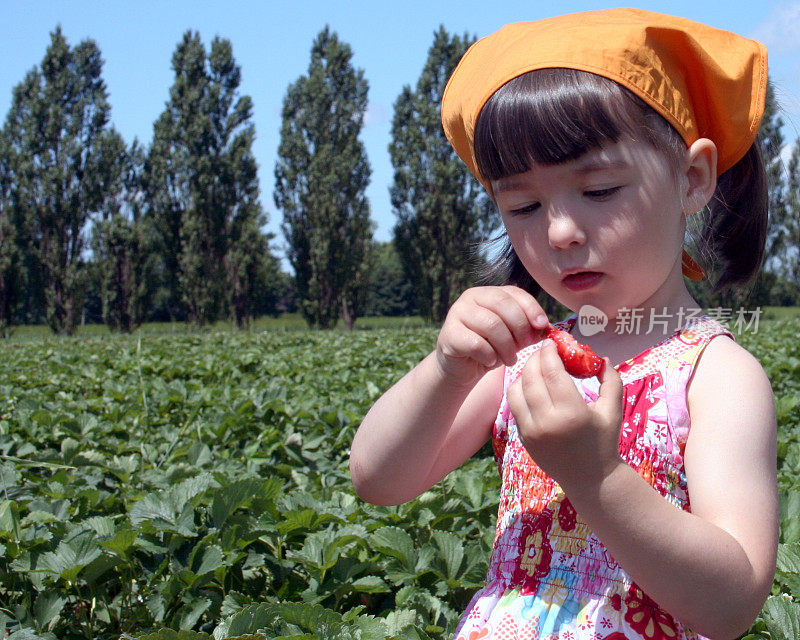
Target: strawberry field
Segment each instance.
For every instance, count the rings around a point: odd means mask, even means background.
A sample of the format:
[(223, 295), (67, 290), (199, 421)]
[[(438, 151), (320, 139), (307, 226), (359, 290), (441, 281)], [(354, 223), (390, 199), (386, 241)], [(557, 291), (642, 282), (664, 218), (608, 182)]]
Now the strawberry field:
[[(447, 638), (488, 567), (500, 480), (487, 449), (420, 498), (399, 507), (376, 507), (357, 500), (349, 481), (348, 450), (355, 428), (375, 398), (433, 347), (436, 331), (427, 327), (340, 332), (191, 333), (32, 340), (0, 344), (0, 636), (15, 639), (186, 639), (265, 638), (326, 639)], [(782, 505), (781, 544), (773, 592), (748, 638), (800, 639), (800, 334), (797, 321), (765, 322), (739, 339), (762, 360), (775, 390), (779, 424), (778, 463)]]

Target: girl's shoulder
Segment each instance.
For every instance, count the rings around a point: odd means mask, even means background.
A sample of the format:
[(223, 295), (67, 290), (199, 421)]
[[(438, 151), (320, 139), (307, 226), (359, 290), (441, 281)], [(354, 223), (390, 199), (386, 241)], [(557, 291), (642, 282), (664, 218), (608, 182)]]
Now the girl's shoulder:
[(759, 397), (769, 396), (771, 402), (772, 392), (770, 382), (760, 362), (746, 349), (728, 335), (722, 334), (707, 342), (698, 357), (689, 386), (687, 397), (690, 405), (711, 400), (737, 397), (742, 400), (750, 399), (757, 403)]

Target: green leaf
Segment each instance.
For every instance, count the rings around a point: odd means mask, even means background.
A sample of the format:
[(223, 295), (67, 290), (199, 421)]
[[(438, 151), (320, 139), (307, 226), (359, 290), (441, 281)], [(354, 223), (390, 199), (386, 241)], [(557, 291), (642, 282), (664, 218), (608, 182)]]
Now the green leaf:
[(123, 635), (122, 640), (126, 640), (133, 637), (136, 640), (213, 640), (212, 636), (206, 633), (183, 630), (177, 631), (170, 629), (160, 629), (160, 630), (142, 635), (132, 636)]
[(16, 502), (12, 500), (3, 500), (0, 504), (0, 531), (11, 533), (13, 539), (18, 540), (20, 536), (20, 525), (19, 510)]
[(252, 599), (244, 594), (230, 590), (225, 596), (222, 602), (220, 613), (223, 617), (229, 616), (239, 611), (246, 606), (253, 604)]
[(236, 481), (220, 489), (215, 492), (211, 508), (211, 514), (212, 522), (215, 527), (220, 528), (232, 513), (250, 502), (261, 493), (267, 482), (256, 478), (248, 478)]
[(225, 566), (225, 556), (221, 548), (216, 545), (210, 545), (204, 549), (201, 563), (195, 572), (199, 576), (201, 576), (212, 572), (221, 567)]
[(8, 636), (8, 640), (56, 640), (56, 638), (51, 632), (40, 634), (29, 628), (22, 628), (12, 633)]
[(413, 565), (416, 556), (415, 551), (414, 542), (410, 535), (405, 531), (397, 527), (391, 526), (387, 526), (376, 530), (372, 534), (369, 539), (371, 547), (382, 554), (398, 558), (407, 568)]
[(39, 628), (52, 629), (57, 617), (60, 613), (68, 599), (56, 591), (50, 590), (41, 592), (37, 596), (34, 605), (34, 617)]
[(115, 535), (116, 527), (112, 518), (105, 516), (93, 516), (82, 521), (81, 525), (90, 528), (101, 538), (110, 538)]
[(306, 565), (319, 570), (328, 570), (336, 564), (340, 556), (341, 548), (362, 539), (366, 533), (363, 527), (352, 525), (335, 530), (315, 532), (307, 536), (303, 548), (292, 555), (303, 561)]
[(342, 617), (335, 612), (318, 605), (303, 603), (283, 603), (277, 604), (263, 603), (246, 607), (232, 617), (228, 629), (228, 635), (239, 635), (247, 633), (254, 633), (263, 628), (268, 627), (278, 621), (299, 626), (301, 630), (313, 632), (325, 627), (332, 629), (340, 628), (342, 624)]
[(355, 636), (362, 640), (386, 640), (387, 636), (387, 631), (386, 626), (382, 620), (377, 619), (373, 616), (365, 615), (360, 615), (352, 626), (357, 630)]
[(794, 489), (780, 492), (781, 520), (781, 533), (782, 541), (786, 543), (800, 542), (800, 490)]
[(174, 531), (186, 537), (193, 537), (198, 535), (193, 526), (193, 519), (194, 509), (187, 499), (191, 491), (203, 484), (184, 482), (168, 491), (147, 494), (144, 498), (132, 506), (128, 513), (128, 517), (134, 526), (147, 522), (153, 525), (156, 529), (164, 531)]
[(390, 591), (391, 589), (383, 579), (378, 576), (370, 575), (355, 580), (351, 583), (356, 591), (368, 593), (382, 593)]
[(166, 608), (167, 604), (163, 595), (157, 592), (152, 592), (145, 602), (146, 607), (156, 622), (163, 622), (166, 612)]
[(401, 610), (396, 610), (389, 613), (384, 620), (387, 628), (387, 633), (391, 636), (398, 634), (405, 627), (415, 625), (417, 624), (417, 612), (410, 609), (403, 609)]
[(178, 616), (179, 620), (179, 625), (182, 630), (188, 630), (195, 626), (199, 619), (208, 609), (212, 603), (211, 599), (196, 595), (191, 595), (184, 600), (185, 606), (182, 607)]
[(768, 630), (773, 640), (797, 640), (800, 636), (800, 604), (794, 602), (790, 596), (784, 594), (776, 596), (769, 596), (762, 610), (762, 615)]
[(800, 574), (800, 543), (793, 543), (791, 544), (779, 544), (777, 552), (777, 570), (787, 573)]
[(24, 528), (32, 524), (47, 524), (55, 522), (59, 522), (59, 518), (51, 512), (36, 509), (29, 512), (22, 521), (22, 527)]
[(93, 531), (81, 531), (74, 536), (59, 543), (55, 551), (42, 554), (40, 568), (45, 571), (56, 574), (68, 581), (73, 581), (84, 567), (100, 556), (102, 552), (97, 542)]
[(270, 608), (271, 605), (261, 604), (254, 604), (243, 608), (238, 612), (229, 618), (225, 623), (225, 635), (219, 635), (215, 629), (215, 638), (219, 639), (235, 635), (240, 635), (254, 633), (271, 625), (276, 617)]
[(456, 580), (460, 575), (460, 571), (464, 555), (463, 543), (459, 537), (453, 533), (440, 530), (432, 530), (432, 536), (439, 548), (441, 558), (443, 559), (445, 567), (445, 573), (444, 577), (449, 580)]
[(125, 560), (130, 559), (130, 553), (136, 541), (138, 533), (134, 530), (130, 528), (122, 528), (115, 533), (114, 537), (110, 540), (100, 542), (100, 546), (107, 549)]
[(308, 530), (312, 528), (312, 524), (317, 518), (317, 512), (312, 509), (304, 509), (302, 510), (296, 510), (282, 513), (283, 519), (278, 523), (277, 528), (281, 534), (286, 535), (298, 530)]
[(169, 499), (169, 495), (165, 492), (147, 494), (130, 508), (128, 515), (131, 522), (134, 526), (138, 525), (146, 521), (166, 523), (169, 526), (174, 526), (177, 522), (177, 514), (175, 506)]

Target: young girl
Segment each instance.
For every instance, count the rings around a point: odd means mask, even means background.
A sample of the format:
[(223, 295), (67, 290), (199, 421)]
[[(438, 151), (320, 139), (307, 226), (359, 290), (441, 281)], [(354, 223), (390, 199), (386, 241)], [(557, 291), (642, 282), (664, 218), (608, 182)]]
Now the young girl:
[[(756, 140), (767, 85), (766, 52), (761, 44), (683, 19), (620, 8), (510, 25), (473, 45), (453, 73), (442, 101), (443, 124), (453, 147), (494, 198), (510, 242), (500, 261), (508, 285), (468, 289), (451, 307), (433, 352), (380, 398), (362, 422), (352, 445), (351, 472), (356, 491), (367, 501), (385, 505), (408, 501), (431, 487), (492, 439), (502, 481), (496, 536), (485, 587), (476, 593), (458, 628), (458, 640), (532, 638), (612, 640), (635, 639), (732, 638), (746, 630), (760, 610), (773, 580), (777, 545), (776, 430), (771, 387), (760, 365), (723, 326), (704, 314), (687, 320), (698, 305), (689, 294), (683, 276), (702, 277), (702, 271), (682, 249), (688, 215), (710, 205), (710, 220), (702, 234), (713, 255), (718, 287), (746, 282), (759, 270), (764, 244), (767, 205), (764, 172)], [(532, 294), (542, 289), (576, 313), (585, 306), (609, 319), (603, 332), (573, 316), (557, 324), (605, 358), (599, 377), (578, 379), (568, 376), (552, 341), (541, 337), (550, 322)]]

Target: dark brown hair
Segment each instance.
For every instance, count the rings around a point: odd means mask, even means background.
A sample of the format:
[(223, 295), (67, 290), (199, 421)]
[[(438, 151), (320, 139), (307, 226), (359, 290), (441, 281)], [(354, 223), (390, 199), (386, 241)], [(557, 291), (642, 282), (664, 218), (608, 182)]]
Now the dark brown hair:
[[(652, 108), (627, 89), (607, 78), (576, 70), (557, 68), (528, 72), (506, 83), (487, 101), (476, 122), (474, 144), (478, 169), (486, 180), (495, 180), (529, 170), (532, 162), (543, 164), (558, 164), (578, 158), (588, 151), (619, 140), (626, 135), (649, 144), (666, 154), (669, 166), (676, 175), (686, 151), (686, 144), (674, 128)], [(698, 259), (713, 276), (714, 290), (745, 284), (757, 274), (763, 258), (767, 220), (767, 190), (765, 169), (757, 141), (739, 162), (719, 177), (716, 192), (708, 208), (709, 214), (695, 241), (701, 254)], [(487, 273), (487, 279), (518, 285), (536, 294), (541, 290), (524, 268), (506, 237), (505, 245)]]

